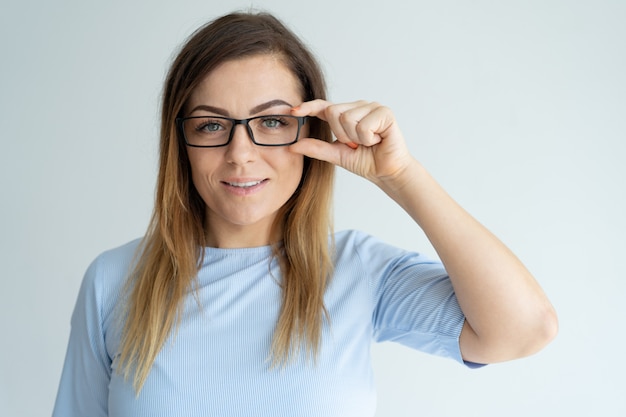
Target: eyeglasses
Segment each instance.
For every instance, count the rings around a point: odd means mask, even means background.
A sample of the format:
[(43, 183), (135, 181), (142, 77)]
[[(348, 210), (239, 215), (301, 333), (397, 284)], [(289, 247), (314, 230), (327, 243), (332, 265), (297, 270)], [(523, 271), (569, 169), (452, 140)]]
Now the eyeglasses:
[(237, 119), (214, 116), (195, 116), (175, 119), (177, 123), (187, 146), (208, 148), (226, 146), (233, 138), (235, 127), (240, 124), (245, 126), (250, 137), (254, 144), (262, 146), (285, 146), (295, 143), (298, 139), (299, 133), (307, 118), (306, 116), (276, 115), (265, 115), (244, 119)]

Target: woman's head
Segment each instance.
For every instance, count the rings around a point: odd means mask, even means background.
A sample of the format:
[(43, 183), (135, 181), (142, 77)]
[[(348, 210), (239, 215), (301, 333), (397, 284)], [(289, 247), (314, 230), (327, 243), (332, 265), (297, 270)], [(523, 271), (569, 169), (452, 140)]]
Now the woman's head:
[[(295, 78), (301, 89), (302, 102), (325, 97), (325, 85), (320, 68), (312, 55), (297, 37), (273, 16), (266, 14), (235, 13), (221, 17), (197, 30), (183, 46), (171, 67), (165, 85), (162, 104), (160, 172), (157, 189), (157, 206), (162, 205), (163, 215), (167, 210), (168, 216), (191, 216), (196, 226), (203, 225), (205, 204), (192, 183), (190, 162), (187, 148), (176, 126), (176, 118), (188, 116), (190, 98), (209, 74), (225, 62), (265, 55), (270, 55), (282, 62)], [(301, 182), (296, 192), (283, 209), (280, 217), (284, 217), (300, 197), (313, 198), (306, 190), (310, 187), (329, 189), (332, 185), (332, 167), (326, 163), (305, 159)], [(317, 119), (310, 119), (307, 126), (309, 135), (329, 142), (332, 136), (326, 124)], [(176, 205), (182, 205), (182, 210), (175, 209)], [(203, 237), (195, 235), (201, 242)]]
[[(200, 269), (204, 248), (208, 243), (205, 202), (193, 183), (188, 148), (177, 127), (176, 118), (184, 117), (195, 91), (202, 96), (212, 81), (225, 75), (217, 70), (230, 63), (253, 62), (254, 57), (270, 57), (281, 65), (280, 69), (291, 75), (288, 89), (300, 100), (325, 99), (325, 87), (321, 71), (311, 55), (298, 39), (275, 18), (266, 14), (232, 14), (217, 19), (195, 32), (182, 48), (169, 71), (163, 94), (159, 169), (155, 207), (149, 229), (138, 254), (139, 258), (128, 282), (129, 296), (122, 316), (126, 317), (124, 325), (120, 369), (127, 376), (133, 373), (135, 386), (139, 391), (145, 381), (157, 354), (181, 318), (185, 299)], [(287, 360), (303, 346), (313, 355), (319, 349), (324, 312), (324, 293), (333, 267), (328, 238), (332, 228), (330, 216), (334, 167), (326, 162), (298, 156), (295, 191), (275, 213), (270, 235), (281, 270), (282, 304), (270, 353), (276, 362)], [(328, 141), (333, 140), (327, 124), (312, 117), (305, 127), (309, 136)], [(231, 115), (235, 118), (246, 118), (251, 116)]]

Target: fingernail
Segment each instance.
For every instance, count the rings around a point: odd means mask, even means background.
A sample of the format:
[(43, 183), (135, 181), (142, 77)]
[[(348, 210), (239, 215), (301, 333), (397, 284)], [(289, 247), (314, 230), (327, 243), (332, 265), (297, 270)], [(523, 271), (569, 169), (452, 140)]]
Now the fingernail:
[(347, 142), (346, 145), (353, 149), (357, 149), (359, 145), (353, 142)]
[(296, 112), (300, 110), (300, 106), (295, 106), (297, 107), (293, 107), (291, 110), (292, 112)]

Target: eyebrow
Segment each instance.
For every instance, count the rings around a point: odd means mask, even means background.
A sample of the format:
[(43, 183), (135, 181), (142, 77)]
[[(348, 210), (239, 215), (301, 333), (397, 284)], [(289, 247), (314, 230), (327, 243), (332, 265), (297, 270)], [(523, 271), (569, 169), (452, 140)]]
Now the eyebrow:
[[(290, 103), (280, 99), (275, 99), (258, 105), (250, 109), (250, 114), (253, 115), (261, 112), (270, 108), (282, 105), (293, 107)], [(219, 115), (228, 117), (230, 115), (228, 111), (221, 108), (208, 105), (198, 105), (191, 110), (190, 114), (198, 110), (202, 110), (218, 114)]]

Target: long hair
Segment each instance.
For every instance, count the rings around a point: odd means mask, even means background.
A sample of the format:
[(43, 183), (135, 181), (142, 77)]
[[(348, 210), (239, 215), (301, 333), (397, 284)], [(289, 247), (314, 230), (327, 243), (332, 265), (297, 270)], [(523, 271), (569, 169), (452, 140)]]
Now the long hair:
[[(185, 43), (172, 64), (165, 82), (161, 107), (160, 159), (154, 211), (146, 234), (138, 250), (137, 261), (127, 283), (121, 346), (120, 370), (128, 379), (132, 374), (135, 390), (139, 393), (162, 346), (180, 322), (186, 294), (194, 288), (206, 245), (205, 205), (191, 180), (190, 165), (185, 145), (176, 126), (175, 118), (180, 117), (192, 92), (208, 73), (224, 61), (265, 54), (277, 55), (300, 81), (304, 100), (326, 99), (326, 88), (322, 73), (315, 59), (299, 39), (277, 19), (269, 14), (234, 13), (219, 18), (198, 29)], [(329, 163), (305, 157), (302, 179), (294, 194), (280, 210), (273, 225), (272, 236), (283, 237), (272, 242), (274, 256), (280, 261), (282, 302), (269, 355), (273, 365), (285, 364), (303, 349), (306, 354), (315, 357), (320, 344), (322, 324), (328, 318), (322, 299), (333, 269), (330, 238), (332, 229), (330, 212), (335, 168)], [(333, 140), (328, 124), (312, 117), (309, 121), (309, 135), (327, 141)]]

